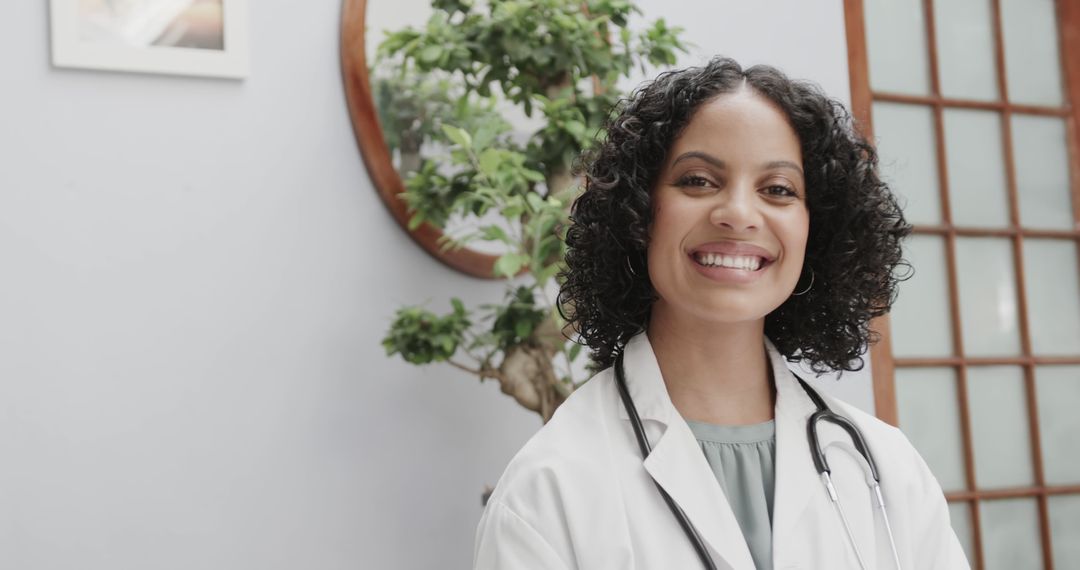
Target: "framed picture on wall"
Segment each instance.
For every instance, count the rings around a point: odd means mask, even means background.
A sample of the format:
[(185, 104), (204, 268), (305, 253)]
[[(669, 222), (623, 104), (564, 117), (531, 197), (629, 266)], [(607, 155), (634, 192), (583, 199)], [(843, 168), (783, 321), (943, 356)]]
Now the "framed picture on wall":
[(54, 66), (138, 72), (236, 78), (246, 77), (248, 72), (247, 0), (50, 0), (52, 62)]

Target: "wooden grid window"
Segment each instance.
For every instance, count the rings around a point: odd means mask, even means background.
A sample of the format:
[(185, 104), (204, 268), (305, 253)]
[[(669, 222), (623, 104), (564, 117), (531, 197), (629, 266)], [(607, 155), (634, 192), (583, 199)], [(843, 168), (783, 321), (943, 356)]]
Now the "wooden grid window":
[(878, 416), (903, 428), (946, 490), (953, 525), (975, 568), (1080, 568), (1080, 0), (845, 0), (853, 112), (860, 129), (877, 141), (883, 175), (901, 198), (909, 221), (916, 227), (905, 254), (915, 268), (915, 276), (903, 284), (891, 315), (873, 323), (884, 339), (871, 353)]

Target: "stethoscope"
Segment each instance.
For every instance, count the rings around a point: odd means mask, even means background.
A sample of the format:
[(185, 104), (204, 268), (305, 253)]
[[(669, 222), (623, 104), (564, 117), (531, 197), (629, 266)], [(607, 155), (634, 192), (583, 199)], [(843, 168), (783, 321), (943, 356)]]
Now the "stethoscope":
[[(861, 456), (866, 483), (876, 498), (876, 506), (880, 511), (887, 531), (895, 567), (901, 569), (898, 553), (880, 486), (880, 477), (871, 453), (858, 427), (848, 419), (833, 412), (817, 392), (801, 378), (793, 374), (818, 409), (810, 416), (807, 426), (807, 433), (814, 465), (822, 480), (831, 502), (835, 505), (850, 544), (862, 570), (868, 569), (859, 549), (831, 478), (831, 471), (817, 433), (817, 422), (825, 421), (835, 424), (847, 432), (853, 443), (832, 442), (825, 448), (836, 447), (853, 456)], [(623, 353), (616, 357), (615, 368), (616, 385), (634, 430), (643, 458), (647, 458), (651, 449), (635, 405), (626, 386), (623, 363)], [(666, 503), (675, 516), (706, 568), (713, 570), (717, 568), (700, 535), (686, 515), (654, 478), (654, 483)]]

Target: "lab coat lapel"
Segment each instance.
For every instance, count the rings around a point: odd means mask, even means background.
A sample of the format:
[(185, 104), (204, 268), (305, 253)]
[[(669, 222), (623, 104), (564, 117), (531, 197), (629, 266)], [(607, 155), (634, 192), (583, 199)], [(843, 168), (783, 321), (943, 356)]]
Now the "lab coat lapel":
[(696, 441), (685, 422), (672, 422), (663, 436), (644, 463), (645, 468), (656, 482), (666, 491), (686, 514), (707, 544), (734, 569), (751, 569), (755, 567), (744, 537), (732, 510), (716, 478)]
[[(735, 569), (754, 568), (753, 560), (732, 509), (696, 440), (685, 421), (671, 403), (654, 354), (645, 333), (631, 339), (626, 348), (625, 372), (628, 388), (653, 444), (652, 452), (643, 464), (650, 475), (672, 498), (684, 512), (715, 555), (719, 555), (730, 567)], [(649, 420), (654, 420), (663, 431), (657, 440)], [(625, 419), (629, 418), (621, 405), (620, 414)], [(672, 524), (677, 524), (672, 514)]]

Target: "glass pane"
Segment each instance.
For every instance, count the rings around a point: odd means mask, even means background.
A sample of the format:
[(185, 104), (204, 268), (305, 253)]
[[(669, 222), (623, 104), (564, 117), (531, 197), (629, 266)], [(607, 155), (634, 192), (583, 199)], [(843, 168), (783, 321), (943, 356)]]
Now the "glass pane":
[(1055, 568), (1064, 569), (1080, 568), (1080, 495), (1063, 495), (1061, 496), (1049, 496), (1048, 501), (1048, 511), (1050, 523), (1053, 554), (1053, 561)]
[(904, 368), (895, 369), (896, 393), (900, 427), (925, 460), (945, 491), (966, 489), (966, 474), (963, 458), (963, 447), (959, 421), (959, 408), (954, 370), (950, 368)]
[(1073, 229), (1073, 220), (1069, 187), (1069, 173), (1065, 123), (1061, 118), (1024, 115), (1013, 115), (1011, 122), (1021, 224), (1026, 227), (1065, 229)]
[(973, 541), (973, 537), (971, 525), (971, 517), (970, 504), (966, 502), (952, 502), (948, 504), (950, 516), (951, 524), (963, 549), (968, 560), (974, 560)]
[(1034, 483), (1027, 404), (1022, 368), (1013, 366), (969, 367), (967, 384), (976, 478), (978, 488), (995, 488), (1028, 485)]
[(1080, 455), (1077, 451), (1080, 432), (1080, 365), (1065, 366), (1040, 366), (1036, 368), (1036, 386), (1044, 475), (1047, 484), (1052, 485), (1080, 484)]
[(872, 89), (878, 91), (924, 95), (929, 94), (929, 75), (926, 51), (927, 44), (922, 0), (894, 0), (887, 2), (864, 2), (870, 80)]
[[(984, 100), (995, 100), (999, 98), (996, 67), (994, 60), (994, 46), (992, 20), (992, 6), (989, 0), (951, 0), (933, 2), (935, 18), (937, 50), (942, 94), (949, 97)], [(881, 3), (872, 1), (867, 4)]]
[(1059, 54), (1059, 45), (1054, 0), (1001, 0), (1007, 83), (1010, 101), (1017, 103), (1053, 105), (1063, 104)]
[(1012, 244), (1011, 240), (995, 238), (956, 238), (957, 269), (964, 350), (968, 356), (1009, 356), (1019, 354), (1020, 350)]
[(953, 221), (956, 225), (1003, 227), (1009, 226), (1008, 199), (1003, 165), (1004, 157), (1001, 141), (1001, 123), (999, 114), (994, 112), (960, 109), (946, 109), (943, 116), (949, 186)]
[(1027, 303), (1033, 352), (1037, 355), (1055, 355), (1080, 356), (1080, 287), (1077, 264), (1078, 256), (1076, 244), (1073, 240), (1029, 239), (1023, 241)]
[(980, 510), (983, 554), (986, 570), (1000, 569), (1005, 570), (1034, 569), (1043, 567), (1037, 505), (1034, 499), (1020, 498), (980, 502)]
[(930, 107), (915, 105), (875, 102), (872, 107), (872, 119), (877, 146), (881, 157), (880, 168), (882, 176), (901, 199), (907, 221), (917, 224), (941, 224), (940, 199), (933, 115)]
[(947, 271), (943, 238), (929, 235), (913, 235), (905, 242), (905, 256), (914, 270), (912, 276), (900, 285), (898, 297), (890, 313), (893, 347), (895, 356), (949, 356), (953, 354), (953, 344), (948, 294)]

